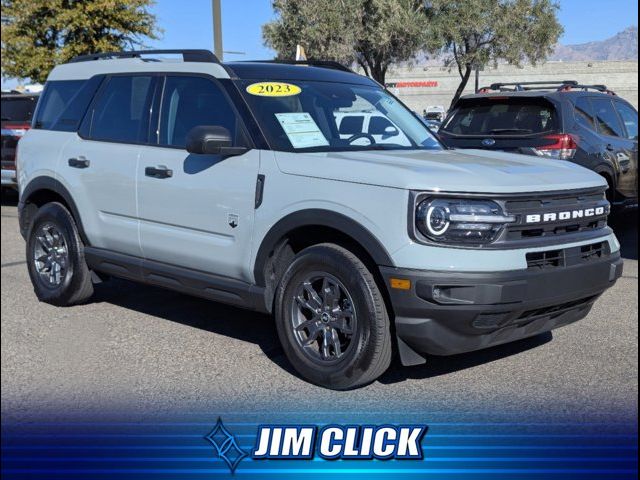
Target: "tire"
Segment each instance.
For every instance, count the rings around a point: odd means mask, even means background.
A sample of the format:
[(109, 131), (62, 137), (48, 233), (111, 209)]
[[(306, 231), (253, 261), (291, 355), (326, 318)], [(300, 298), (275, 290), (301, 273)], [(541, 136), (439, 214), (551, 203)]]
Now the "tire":
[[(278, 334), (288, 360), (302, 377), (317, 385), (336, 390), (346, 390), (362, 386), (375, 380), (388, 369), (391, 361), (392, 347), (389, 318), (384, 301), (372, 274), (362, 262), (348, 250), (333, 244), (321, 244), (304, 249), (297, 255), (282, 277), (276, 294), (275, 317)], [(315, 292), (317, 296), (310, 295), (310, 289)]]
[(37, 211), (28, 230), (26, 246), (26, 255), (29, 274), (37, 297), (40, 301), (59, 306), (68, 306), (84, 302), (92, 296), (93, 290), (91, 275), (84, 258), (84, 246), (79, 236), (74, 219), (63, 204), (56, 202), (52, 202), (44, 205)]

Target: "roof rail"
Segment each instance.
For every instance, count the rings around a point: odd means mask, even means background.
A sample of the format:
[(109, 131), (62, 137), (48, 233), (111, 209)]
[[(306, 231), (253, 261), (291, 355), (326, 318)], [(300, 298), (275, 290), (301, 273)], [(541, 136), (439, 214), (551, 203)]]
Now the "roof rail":
[(242, 63), (246, 62), (261, 63), (269, 63), (295, 65), (304, 65), (331, 69), (338, 70), (351, 73), (355, 73), (351, 69), (347, 67), (336, 61), (322, 60), (309, 59), (307, 60), (260, 60), (242, 61)]
[(182, 55), (184, 62), (192, 62), (221, 63), (211, 51), (203, 49), (170, 49), (168, 50), (149, 50), (129, 51), (107, 52), (76, 56), (66, 63), (75, 63), (91, 61), (103, 59), (132, 58), (140, 58), (144, 55), (173, 54)]
[(591, 85), (581, 84), (574, 80), (565, 80), (563, 81), (546, 81), (524, 82), (494, 83), (487, 87), (483, 87), (479, 89), (479, 93), (487, 93), (491, 91), (498, 91), (502, 92), (515, 91), (552, 90), (560, 92), (564, 92), (574, 90), (580, 90), (584, 91), (591, 90), (595, 90), (604, 93), (615, 95), (613, 91), (609, 90), (605, 85)]

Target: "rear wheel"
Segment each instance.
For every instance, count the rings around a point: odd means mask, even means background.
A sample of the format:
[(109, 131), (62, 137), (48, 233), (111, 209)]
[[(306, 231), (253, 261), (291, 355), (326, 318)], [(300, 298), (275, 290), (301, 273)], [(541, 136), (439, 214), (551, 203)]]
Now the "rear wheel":
[(38, 210), (27, 235), (26, 254), (29, 273), (38, 300), (60, 306), (72, 305), (86, 301), (93, 293), (93, 287), (90, 272), (84, 259), (84, 246), (79, 236), (75, 222), (67, 209), (61, 203), (53, 202), (45, 205)]
[(389, 320), (382, 296), (370, 271), (357, 257), (347, 250), (331, 243), (308, 247), (298, 254), (283, 276), (276, 295), (276, 322), (279, 336), (287, 356), (295, 369), (306, 379), (314, 383), (331, 389), (344, 390), (364, 385), (376, 379), (388, 368), (391, 360), (391, 340)]

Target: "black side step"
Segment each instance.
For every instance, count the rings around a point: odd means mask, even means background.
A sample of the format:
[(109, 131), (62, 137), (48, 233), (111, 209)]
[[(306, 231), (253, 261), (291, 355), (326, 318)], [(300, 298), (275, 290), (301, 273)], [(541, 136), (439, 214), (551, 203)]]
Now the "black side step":
[(116, 277), (165, 288), (187, 294), (264, 313), (270, 313), (270, 309), (265, 304), (264, 288), (234, 279), (142, 258), (113, 252), (93, 247), (85, 247), (84, 252), (86, 261), (90, 269)]

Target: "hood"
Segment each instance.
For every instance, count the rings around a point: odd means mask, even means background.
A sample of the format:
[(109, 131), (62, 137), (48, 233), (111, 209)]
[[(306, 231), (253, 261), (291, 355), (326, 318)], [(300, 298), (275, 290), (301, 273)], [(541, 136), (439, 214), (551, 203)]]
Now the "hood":
[(417, 150), (377, 151), (301, 153), (276, 152), (276, 160), (281, 171), (287, 174), (413, 190), (428, 190), (448, 192), (483, 193), (511, 193), (568, 190), (606, 186), (605, 180), (593, 172), (570, 162), (502, 152), (479, 150), (445, 150), (439, 151)]

